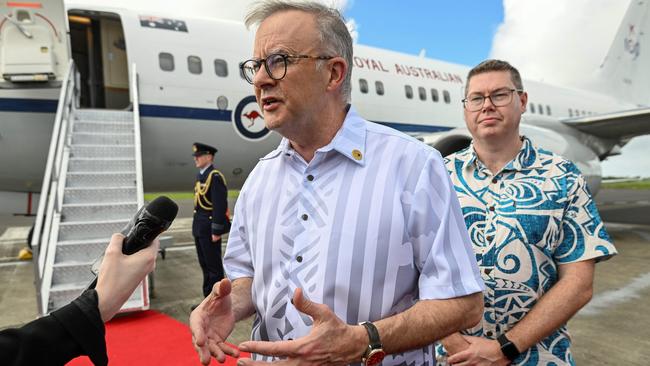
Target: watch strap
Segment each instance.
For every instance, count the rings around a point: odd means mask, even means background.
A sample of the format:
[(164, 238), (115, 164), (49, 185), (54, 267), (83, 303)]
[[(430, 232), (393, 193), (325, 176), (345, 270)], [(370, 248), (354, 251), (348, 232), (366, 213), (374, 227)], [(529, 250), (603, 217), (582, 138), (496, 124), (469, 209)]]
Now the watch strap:
[(370, 349), (377, 349), (382, 348), (382, 345), (380, 340), (379, 333), (376, 327), (373, 323), (366, 321), (359, 324), (362, 325), (366, 328), (369, 338), (369, 345)]
[(520, 351), (519, 351), (514, 343), (508, 339), (505, 333), (502, 333), (497, 339), (498, 343), (499, 342), (502, 353), (511, 361), (513, 361), (520, 355)]

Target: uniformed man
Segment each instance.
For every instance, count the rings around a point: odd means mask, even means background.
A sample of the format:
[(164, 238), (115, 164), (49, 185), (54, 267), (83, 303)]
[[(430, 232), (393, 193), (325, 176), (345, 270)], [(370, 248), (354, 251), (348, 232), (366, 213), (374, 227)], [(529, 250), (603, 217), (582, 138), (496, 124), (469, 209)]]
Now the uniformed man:
[(230, 222), (228, 210), (226, 181), (223, 174), (213, 167), (214, 154), (218, 151), (214, 147), (197, 142), (193, 144), (193, 153), (195, 164), (200, 171), (197, 175), (194, 190), (194, 211), (192, 231), (195, 241), (198, 259), (203, 273), (203, 284), (202, 289), (204, 296), (209, 295), (213, 285), (224, 277), (221, 250), (221, 235), (228, 232), (230, 228)]

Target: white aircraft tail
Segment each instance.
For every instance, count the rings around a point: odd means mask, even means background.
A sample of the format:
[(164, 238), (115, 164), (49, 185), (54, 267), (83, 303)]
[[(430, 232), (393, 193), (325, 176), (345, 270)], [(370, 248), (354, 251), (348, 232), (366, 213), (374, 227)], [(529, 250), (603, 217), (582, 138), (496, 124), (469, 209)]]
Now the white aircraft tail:
[(602, 92), (628, 102), (632, 102), (644, 106), (650, 105), (650, 0), (631, 0), (630, 4), (606, 57), (600, 67), (597, 84), (597, 88)]

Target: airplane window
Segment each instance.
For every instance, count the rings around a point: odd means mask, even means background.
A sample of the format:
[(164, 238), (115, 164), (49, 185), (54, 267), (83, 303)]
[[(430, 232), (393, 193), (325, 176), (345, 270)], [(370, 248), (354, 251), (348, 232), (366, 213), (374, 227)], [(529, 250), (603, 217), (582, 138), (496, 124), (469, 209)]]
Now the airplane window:
[(214, 66), (216, 75), (220, 77), (224, 77), (228, 76), (228, 69), (226, 61), (222, 59), (215, 59), (214, 62)]
[(547, 105), (546, 108), (546, 114), (550, 116), (551, 114), (551, 110), (550, 106)]
[(173, 71), (174, 69), (174, 58), (172, 54), (170, 53), (163, 52), (159, 53), (159, 64), (160, 68), (164, 71)]
[(443, 93), (443, 98), (445, 103), (448, 104), (451, 102), (451, 98), (449, 92), (446, 90), (444, 90)]
[(438, 90), (434, 88), (435, 89), (431, 89), (431, 94), (433, 102), (438, 102), (439, 100), (439, 95)]
[(530, 109), (531, 113), (536, 113), (535, 111), (535, 107), (534, 103), (530, 103)]
[(368, 93), (369, 87), (368, 89), (368, 84), (366, 79), (359, 79), (359, 85), (361, 93), (365, 93), (364, 94)]
[(411, 86), (409, 85), (405, 85), (405, 90), (406, 96), (408, 99), (412, 99), (413, 97), (413, 90)]
[(188, 69), (190, 73), (195, 74), (201, 74), (202, 72), (202, 65), (201, 58), (197, 56), (188, 56)]
[(538, 106), (538, 110), (540, 114), (544, 114), (543, 107), (540, 103)]
[(420, 100), (425, 101), (427, 99), (426, 90), (424, 87), (419, 87), (418, 90)]
[(375, 83), (376, 93), (379, 95), (384, 95), (384, 87), (383, 82), (379, 81), (376, 81)]

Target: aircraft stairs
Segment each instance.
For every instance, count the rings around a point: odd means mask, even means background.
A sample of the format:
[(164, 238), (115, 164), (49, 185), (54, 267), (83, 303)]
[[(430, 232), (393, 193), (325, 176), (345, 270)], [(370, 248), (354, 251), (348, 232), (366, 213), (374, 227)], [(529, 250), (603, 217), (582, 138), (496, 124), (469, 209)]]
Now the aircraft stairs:
[[(35, 255), (35, 281), (40, 315), (46, 314), (68, 303), (79, 295), (94, 278), (90, 268), (104, 251), (112, 234), (121, 231), (139, 207), (143, 205), (143, 193), (137, 84), (137, 75), (133, 64), (131, 86), (132, 110), (124, 111), (77, 108), (79, 99), (78, 76), (73, 61), (70, 66), (62, 87), (43, 183), (32, 242)], [(143, 310), (149, 307), (148, 288), (146, 279), (140, 285), (122, 309), (127, 310)]]

